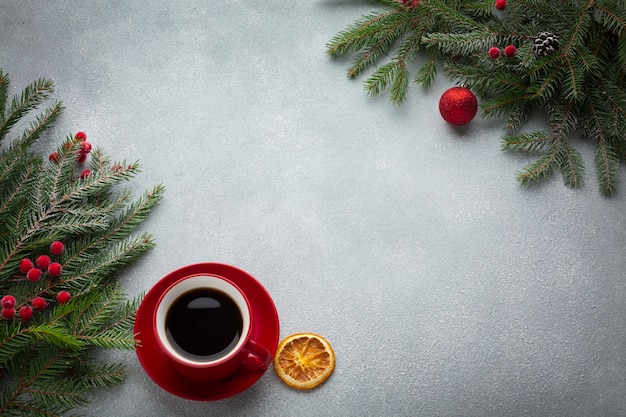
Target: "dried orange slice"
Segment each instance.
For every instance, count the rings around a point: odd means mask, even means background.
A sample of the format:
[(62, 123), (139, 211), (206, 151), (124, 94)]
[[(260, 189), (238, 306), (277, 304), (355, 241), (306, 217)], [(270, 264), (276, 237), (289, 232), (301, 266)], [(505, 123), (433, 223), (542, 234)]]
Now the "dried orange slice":
[(316, 334), (310, 333), (298, 333), (287, 337), (278, 346), (274, 359), (274, 367), (279, 378), (288, 385), (296, 389), (307, 390), (316, 387), (325, 381), (333, 372), (335, 365), (335, 356), (332, 348), (326, 339)]

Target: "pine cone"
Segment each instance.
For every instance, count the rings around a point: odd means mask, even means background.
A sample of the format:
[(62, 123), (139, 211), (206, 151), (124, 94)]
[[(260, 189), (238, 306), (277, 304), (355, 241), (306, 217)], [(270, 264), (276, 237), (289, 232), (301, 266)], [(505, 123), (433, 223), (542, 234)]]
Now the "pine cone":
[(541, 57), (549, 55), (555, 52), (559, 47), (559, 41), (557, 36), (549, 32), (542, 32), (536, 37), (534, 41), (533, 50), (537, 57)]

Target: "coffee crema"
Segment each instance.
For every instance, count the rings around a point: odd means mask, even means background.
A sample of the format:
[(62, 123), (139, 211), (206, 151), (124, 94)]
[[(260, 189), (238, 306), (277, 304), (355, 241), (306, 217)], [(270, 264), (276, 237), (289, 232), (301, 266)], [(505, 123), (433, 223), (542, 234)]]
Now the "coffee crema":
[(216, 289), (204, 288), (198, 288), (184, 293), (174, 300), (165, 317), (165, 326), (168, 339), (178, 353), (189, 360), (207, 362), (216, 360), (228, 354), (237, 344), (241, 337), (243, 328), (243, 320), (237, 304), (225, 293)]

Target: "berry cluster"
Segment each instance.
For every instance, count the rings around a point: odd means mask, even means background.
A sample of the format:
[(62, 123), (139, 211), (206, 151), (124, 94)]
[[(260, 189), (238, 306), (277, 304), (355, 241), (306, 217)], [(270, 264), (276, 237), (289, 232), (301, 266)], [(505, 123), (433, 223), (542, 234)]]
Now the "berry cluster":
[[(504, 55), (508, 58), (512, 58), (516, 55), (517, 51), (517, 48), (513, 45), (509, 45), (504, 48)], [(489, 49), (489, 54), (492, 59), (496, 59), (500, 57), (502, 50), (501, 52), (500, 48), (494, 46)]]
[[(76, 154), (76, 163), (81, 164), (85, 162), (92, 149), (92, 144), (87, 141), (87, 133), (80, 131), (74, 135), (74, 143), (80, 142), (80, 147)], [(76, 177), (82, 180), (86, 180), (92, 173), (90, 169), (85, 169)], [(55, 151), (50, 154), (48, 158), (51, 162), (57, 163), (60, 159), (60, 153)], [(124, 166), (116, 164), (111, 167), (111, 172), (120, 172), (124, 170)], [(418, 0), (401, 0), (409, 7), (411, 3), (417, 6)], [(68, 150), (74, 145), (70, 142), (68, 142), (63, 146)], [(131, 166), (128, 167), (130, 170)]]
[[(504, 55), (508, 58), (512, 58), (516, 55), (517, 49), (514, 45), (509, 45), (504, 48)], [(502, 52), (499, 48), (494, 46), (489, 49), (489, 56), (493, 59), (499, 58)], [(494, 5), (496, 9), (501, 10), (505, 10), (507, 5), (507, 0), (496, 0)]]
[[(27, 258), (22, 259), (19, 264), (19, 269), (20, 273), (25, 275), (26, 280), (33, 282), (38, 282), (46, 274), (51, 278), (58, 278), (62, 272), (62, 267), (60, 263), (54, 261), (47, 255), (40, 255), (33, 261)], [(34, 310), (39, 311), (44, 310), (49, 303), (43, 297), (37, 296), (30, 301), (30, 304), (25, 304), (20, 307), (17, 313), (20, 319), (26, 321), (31, 319)], [(9, 294), (4, 296), (0, 301), (2, 318), (7, 319), (13, 319), (16, 314), (16, 307), (17, 301), (15, 297)], [(55, 241), (50, 244), (50, 253), (55, 256), (61, 255), (65, 248), (63, 243), (59, 241)], [(66, 303), (71, 299), (70, 293), (66, 291), (60, 291), (56, 296), (56, 301), (61, 304)]]
[[(80, 147), (76, 155), (76, 162), (81, 163), (85, 162), (88, 156), (92, 149), (91, 143), (87, 141), (87, 136), (85, 132), (80, 131), (75, 134), (74, 138), (75, 142), (80, 142)], [(53, 152), (49, 155), (48, 159), (53, 162), (58, 162), (61, 155), (57, 152)], [(66, 147), (71, 148), (72, 144), (67, 142)]]

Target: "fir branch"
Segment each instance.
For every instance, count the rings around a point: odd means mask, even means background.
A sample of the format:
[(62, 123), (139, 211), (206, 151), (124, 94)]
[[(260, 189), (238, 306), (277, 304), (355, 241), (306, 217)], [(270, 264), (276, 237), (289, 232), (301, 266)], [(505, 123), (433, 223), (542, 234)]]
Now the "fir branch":
[(139, 305), (140, 299), (128, 303), (120, 287), (116, 285), (103, 287), (97, 297), (88, 297), (84, 307), (73, 321), (75, 324), (74, 333), (78, 339), (96, 346), (105, 348), (132, 349), (136, 346), (132, 332), (136, 312)]
[(494, 117), (499, 117), (504, 115), (508, 115), (509, 119), (506, 127), (508, 131), (514, 131), (525, 121), (528, 115), (527, 111), (528, 107), (527, 103), (528, 97), (526, 94), (512, 93), (504, 93), (502, 95), (485, 100), (481, 104), (481, 108), (485, 116)]
[(0, 143), (12, 127), (28, 113), (49, 98), (50, 94), (54, 91), (54, 85), (51, 80), (41, 79), (32, 83), (25, 88), (20, 96), (15, 95), (9, 108), (0, 114)]
[(391, 99), (394, 103), (401, 104), (406, 97), (407, 89), (409, 83), (408, 72), (404, 65), (400, 65), (399, 69), (393, 80), (390, 92), (391, 94)]
[(4, 325), (0, 326), (0, 369), (6, 368), (16, 355), (22, 352), (29, 350), (34, 344), (32, 334), (23, 330), (21, 322), (6, 322)]
[(620, 160), (617, 152), (606, 140), (606, 136), (600, 135), (594, 158), (597, 173), (598, 171), (599, 185), (600, 192), (605, 195), (611, 195), (615, 192), (619, 182), (618, 175), (618, 169), (620, 165)]
[(436, 77), (437, 73), (437, 67), (436, 63), (439, 58), (439, 51), (435, 48), (431, 48), (429, 52), (425, 62), (420, 66), (417, 72), (413, 81), (414, 83), (419, 84), (425, 89), (429, 88)]
[(35, 340), (42, 340), (49, 342), (53, 345), (72, 350), (78, 350), (83, 347), (82, 342), (69, 334), (66, 328), (59, 325), (40, 324), (42, 325), (37, 325), (26, 328), (24, 331), (35, 338)]
[(498, 42), (498, 38), (494, 35), (485, 32), (481, 31), (476, 31), (460, 33), (432, 33), (425, 37), (425, 42), (441, 50), (444, 54), (453, 55), (468, 55), (484, 51)]
[(31, 164), (27, 166), (14, 177), (13, 181), (4, 188), (2, 195), (0, 195), (0, 202), (3, 202), (0, 206), (0, 218), (5, 219), (5, 223), (0, 226), (0, 241), (3, 241), (3, 236), (7, 236), (9, 232), (8, 228), (10, 223), (10, 215), (15, 212), (19, 205), (24, 204), (24, 195), (27, 193), (23, 192), (32, 180), (34, 173), (37, 168), (37, 164)]
[[(594, 161), (598, 175), (600, 192), (605, 195), (612, 195), (615, 191), (619, 182), (618, 177), (618, 172), (620, 161), (618, 152), (613, 145), (610, 137), (613, 135), (618, 135), (622, 129), (618, 127), (617, 130), (610, 129), (614, 122), (611, 113), (615, 112), (611, 105), (611, 101), (598, 100), (590, 97), (601, 97), (603, 95), (596, 93), (592, 94), (586, 94), (591, 98), (588, 101), (588, 110), (587, 125), (583, 127), (588, 135), (597, 137), (597, 141)], [(612, 136), (617, 138), (620, 136)]]
[(560, 146), (556, 155), (556, 160), (564, 179), (565, 184), (571, 187), (579, 187), (583, 182), (585, 172), (583, 160), (579, 152), (573, 147), (569, 141), (559, 142), (561, 146)]
[(561, 64), (562, 58), (556, 54), (552, 55), (539, 60), (537, 65), (530, 69), (529, 74), (531, 83), (527, 90), (529, 98), (545, 106), (555, 99), (560, 90), (561, 83), (563, 79), (564, 71)]
[[(121, 246), (115, 246), (116, 259), (111, 258), (109, 248), (114, 244), (128, 238), (131, 234), (148, 216), (161, 199), (165, 190), (164, 186), (159, 184), (136, 201), (128, 206), (124, 211), (109, 220), (109, 228), (101, 233), (96, 234), (89, 238), (79, 238), (67, 248), (68, 256), (63, 266), (72, 279), (60, 283), (64, 284), (77, 281), (88, 281), (92, 284), (98, 281), (93, 281), (95, 276), (106, 274), (110, 270), (124, 266), (153, 247), (153, 240), (151, 235), (146, 233), (133, 240), (128, 240)], [(84, 286), (71, 285), (81, 291)], [(125, 175), (124, 172), (118, 172), (117, 175)], [(89, 269), (85, 268), (86, 265), (92, 265)]]
[(532, 108), (527, 102), (523, 102), (510, 109), (510, 113), (507, 115), (506, 120), (504, 127), (506, 134), (512, 134), (518, 131), (523, 124), (528, 121), (530, 117)]
[[(0, 115), (4, 115), (6, 111), (6, 107), (8, 99), (9, 76), (5, 73), (0, 70)], [(0, 141), (1, 143), (1, 138)]]
[(64, 378), (57, 378), (42, 384), (37, 384), (23, 390), (23, 394), (29, 397), (30, 403), (40, 404), (41, 409), (49, 410), (51, 406), (57, 410), (71, 410), (80, 406), (85, 405), (88, 401), (85, 395), (85, 391), (82, 386), (75, 384), (73, 380), (69, 380)]
[[(618, 2), (606, 0), (596, 1), (594, 5), (599, 23), (603, 25), (608, 31), (615, 33), (620, 36), (626, 34), (626, 9), (623, 4), (619, 4)], [(620, 60), (623, 66), (625, 61)]]
[(62, 399), (49, 399), (49, 401), (42, 401), (43, 397), (33, 397), (30, 393), (31, 389), (54, 383), (65, 378), (73, 365), (81, 356), (66, 350), (55, 348), (42, 349), (38, 347), (33, 350), (22, 354), (20, 359), (23, 365), (20, 369), (13, 384), (6, 390), (0, 405), (0, 415), (10, 415), (15, 412), (19, 415), (41, 415), (62, 416), (75, 407), (61, 405), (69, 398), (68, 394), (74, 394), (75, 390), (69, 386), (69, 392), (58, 392), (57, 395), (62, 396)]
[(36, 158), (28, 152), (28, 149), (20, 144), (12, 144), (9, 148), (0, 153), (0, 190), (3, 190), (7, 187), (11, 186), (16, 176), (20, 175), (23, 170), (32, 165), (38, 163)]
[(461, 2), (451, 2), (436, 0), (430, 0), (424, 3), (423, 7), (427, 9), (429, 13), (436, 15), (441, 21), (445, 22), (445, 26), (446, 32), (454, 33), (463, 32), (481, 31), (485, 28), (482, 24), (471, 17), (464, 14), (460, 11)]
[(98, 364), (83, 362), (79, 362), (76, 372), (69, 377), (83, 389), (87, 391), (90, 391), (94, 389), (100, 389), (107, 388), (120, 383), (124, 381), (126, 376), (123, 364), (119, 363), (107, 364)]
[[(576, 187), (584, 183), (585, 170), (579, 152), (574, 148), (570, 136), (576, 135), (592, 141), (596, 147), (595, 164), (602, 194), (612, 195), (617, 189), (619, 166), (626, 161), (626, 8), (623, 0), (580, 0), (556, 3), (543, 0), (517, 0), (508, 4), (505, 12), (495, 12), (492, 1), (464, 2), (453, 0), (428, 0), (406, 8), (397, 1), (371, 13), (347, 28), (326, 47), (330, 55), (355, 54), (356, 62), (350, 77), (358, 76), (364, 67), (375, 67), (373, 74), (365, 83), (368, 94), (378, 94), (386, 89), (391, 89), (390, 100), (397, 104), (401, 103), (408, 87), (405, 59), (397, 52), (412, 39), (410, 59), (420, 51), (427, 50), (427, 59), (416, 72), (412, 82), (428, 87), (436, 73), (435, 60), (443, 62), (448, 79), (472, 89), (480, 97), (484, 117), (504, 117), (507, 134), (503, 140), (503, 150), (541, 151), (546, 153), (516, 176), (524, 184), (540, 179), (558, 170), (562, 172), (565, 185)], [(551, 114), (545, 135), (527, 134), (520, 136), (514, 135), (536, 110)], [(516, 57), (493, 59), (486, 52), (493, 46), (503, 48), (507, 45), (516, 46)], [(540, 33), (552, 32), (548, 39), (552, 42), (545, 50), (535, 50), (533, 44)], [(380, 57), (396, 50), (389, 62), (380, 62)], [(400, 23), (404, 12), (408, 26), (392, 26)], [(387, 43), (387, 34), (395, 37)]]
[(365, 48), (362, 52), (358, 54), (354, 63), (348, 70), (348, 75), (353, 78), (357, 76), (366, 69), (377, 62), (382, 56), (386, 55), (389, 48), (411, 28), (410, 23), (399, 21), (401, 22), (394, 22), (389, 26), (382, 28), (381, 33), (377, 33), (377, 41), (372, 45)]
[(385, 22), (389, 17), (394, 15), (398, 11), (384, 9), (383, 10), (374, 12), (358, 20), (343, 31), (339, 32), (326, 46), (327, 52), (331, 57), (336, 57), (351, 52), (357, 52), (370, 43), (371, 41), (380, 30), (379, 26)]
[(553, 140), (546, 132), (540, 131), (542, 132), (522, 133), (515, 135), (507, 136), (503, 137), (502, 150), (527, 151), (532, 151), (541, 150), (553, 146)]
[(558, 150), (557, 146), (553, 146), (551, 151), (534, 162), (529, 164), (521, 171), (517, 173), (516, 178), (523, 185), (527, 185), (535, 182), (553, 173), (556, 167), (556, 165)]
[(391, 101), (399, 105), (403, 102), (406, 97), (409, 82), (407, 65), (414, 61), (416, 52), (421, 48), (421, 34), (415, 33), (402, 41), (397, 53), (390, 63), (380, 66), (365, 82), (365, 88), (369, 95), (377, 95), (391, 85)]
[[(512, 7), (514, 12), (520, 16), (522, 20), (528, 20), (532, 23), (535, 22), (535, 25), (542, 23), (547, 20), (564, 23), (569, 26), (570, 22), (569, 17), (565, 13), (565, 6), (564, 2), (559, 2), (559, 7), (556, 7), (553, 3), (542, 0), (516, 0), (515, 2), (511, 2), (507, 7)], [(542, 28), (543, 31), (549, 28)]]
[(71, 264), (65, 264), (64, 271), (66, 277), (60, 280), (49, 289), (53, 290), (58, 290), (67, 289), (76, 294), (81, 294), (96, 289), (104, 278), (109, 276), (116, 271), (128, 265), (133, 261), (139, 258), (153, 248), (155, 244), (152, 235), (145, 233), (137, 237), (129, 238), (120, 243), (109, 244), (109, 249), (99, 254), (94, 256), (91, 262), (86, 262), (79, 265)]
[[(57, 157), (44, 163), (41, 157), (32, 152), (31, 147), (58, 118), (64, 106), (57, 102), (37, 116), (15, 141), (0, 151), (0, 293), (14, 296), (17, 308), (29, 306), (35, 297), (44, 297), (44, 311), (32, 311), (32, 318), (0, 319), (0, 357), (1, 379), (0, 415), (62, 416), (87, 402), (86, 393), (95, 388), (105, 388), (124, 380), (124, 368), (119, 364), (95, 365), (91, 356), (94, 348), (134, 349), (135, 343), (133, 332), (134, 320), (140, 299), (128, 301), (115, 280), (120, 270), (148, 252), (156, 244), (148, 232), (135, 234), (137, 227), (146, 219), (162, 198), (164, 187), (159, 184), (135, 200), (128, 190), (119, 188), (121, 183), (134, 177), (139, 170), (138, 163), (112, 164), (100, 149), (93, 150), (89, 176), (77, 176), (76, 158), (81, 146), (78, 139), (70, 135), (57, 149)], [(52, 82), (40, 81), (30, 85), (7, 107), (7, 76), (0, 71), (0, 132), (4, 138), (19, 121), (44, 102), (52, 90)], [(45, 271), (35, 285), (18, 269), (22, 258), (32, 259), (47, 252), (52, 240), (63, 240), (66, 250), (55, 258), (62, 266), (61, 277)], [(60, 290), (72, 291), (71, 300), (56, 302)]]
[(41, 115), (36, 116), (35, 120), (30, 123), (30, 127), (24, 131), (20, 140), (18, 143), (23, 146), (28, 147), (37, 141), (48, 128), (52, 126), (61, 115), (64, 110), (62, 103), (57, 102), (46, 108)]

